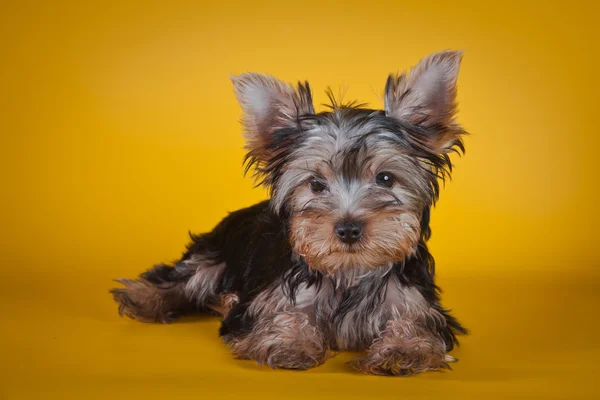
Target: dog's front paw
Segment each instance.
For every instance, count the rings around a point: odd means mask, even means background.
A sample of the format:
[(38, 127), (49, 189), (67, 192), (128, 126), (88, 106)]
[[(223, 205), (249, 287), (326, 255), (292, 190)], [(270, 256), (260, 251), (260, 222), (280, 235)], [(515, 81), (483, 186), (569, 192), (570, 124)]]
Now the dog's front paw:
[(436, 370), (451, 369), (448, 362), (444, 356), (440, 357), (438, 353), (427, 350), (421, 351), (416, 351), (390, 347), (380, 352), (370, 352), (363, 358), (357, 360), (356, 364), (359, 370), (369, 374), (381, 375), (408, 376), (431, 370)]
[(381, 337), (374, 341), (364, 358), (356, 360), (356, 365), (358, 369), (368, 374), (402, 376), (414, 375), (424, 371), (435, 370), (451, 369), (448, 363), (456, 360), (452, 356), (446, 355), (444, 342), (436, 336), (423, 329), (414, 326), (409, 323), (395, 321), (389, 323), (387, 329), (383, 333)]
[(304, 370), (315, 367), (323, 363), (328, 357), (328, 352), (322, 335), (315, 326), (310, 326), (307, 315), (300, 313), (284, 313), (275, 316), (271, 319), (262, 320), (257, 323), (254, 330), (244, 337), (240, 338), (226, 338), (234, 354), (239, 358), (256, 360), (260, 365), (265, 364), (273, 368), (295, 369)]

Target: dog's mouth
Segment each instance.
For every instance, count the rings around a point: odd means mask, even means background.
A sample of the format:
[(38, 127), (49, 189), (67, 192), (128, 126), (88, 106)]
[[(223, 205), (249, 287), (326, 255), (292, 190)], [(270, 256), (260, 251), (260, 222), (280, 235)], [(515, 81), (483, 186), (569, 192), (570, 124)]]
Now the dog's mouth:
[(328, 255), (332, 255), (337, 254), (339, 255), (344, 254), (357, 254), (365, 250), (365, 244), (363, 240), (352, 244), (344, 244), (340, 243), (332, 248), (328, 253)]
[(344, 249), (339, 252), (342, 252), (348, 254), (356, 254), (360, 252), (361, 251), (360, 247), (362, 247), (358, 244), (354, 244), (350, 245), (346, 245)]

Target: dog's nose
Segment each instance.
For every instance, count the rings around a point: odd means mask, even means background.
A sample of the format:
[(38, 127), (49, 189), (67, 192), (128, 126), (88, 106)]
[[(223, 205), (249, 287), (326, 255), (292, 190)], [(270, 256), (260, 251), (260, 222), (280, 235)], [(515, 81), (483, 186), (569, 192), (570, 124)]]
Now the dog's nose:
[(338, 238), (343, 242), (347, 244), (351, 244), (357, 242), (361, 238), (362, 234), (362, 226), (359, 222), (353, 221), (345, 221), (337, 224), (335, 228), (335, 232)]

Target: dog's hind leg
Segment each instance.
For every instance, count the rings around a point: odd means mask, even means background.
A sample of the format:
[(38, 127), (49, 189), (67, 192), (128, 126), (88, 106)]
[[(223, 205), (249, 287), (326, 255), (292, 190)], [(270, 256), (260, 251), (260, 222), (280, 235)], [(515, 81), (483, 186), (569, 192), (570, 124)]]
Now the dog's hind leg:
[[(232, 213), (226, 217), (210, 232), (198, 235), (191, 235), (192, 240), (182, 258), (172, 266), (168, 265), (159, 265), (141, 275), (137, 280), (119, 279), (126, 286), (111, 291), (119, 306), (119, 313), (144, 322), (171, 322), (179, 315), (190, 312), (212, 310), (225, 315), (239, 302), (238, 293), (248, 289), (253, 283), (244, 278), (249, 255), (254, 249), (256, 237), (264, 237), (256, 233), (258, 228), (269, 215), (267, 201), (255, 205)], [(268, 224), (266, 232), (279, 231), (280, 227), (272, 227)]]
[(184, 258), (173, 266), (159, 265), (142, 274), (137, 280), (122, 279), (116, 280), (126, 287), (112, 289), (111, 293), (119, 305), (119, 313), (143, 322), (154, 322), (169, 323), (175, 321), (179, 315), (210, 309), (219, 310), (220, 299), (218, 292), (221, 274), (224, 268), (224, 263), (217, 263), (206, 256), (196, 253), (192, 255), (187, 254)]

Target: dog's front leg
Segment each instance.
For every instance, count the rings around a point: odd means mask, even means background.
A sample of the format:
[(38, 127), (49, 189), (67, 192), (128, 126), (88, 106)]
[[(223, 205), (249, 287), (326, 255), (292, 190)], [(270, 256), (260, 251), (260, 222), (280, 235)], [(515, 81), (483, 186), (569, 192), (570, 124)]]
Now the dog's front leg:
[(366, 356), (358, 361), (358, 366), (363, 372), (378, 375), (411, 375), (430, 370), (450, 369), (448, 363), (455, 360), (450, 356), (446, 355), (446, 345), (443, 339), (428, 329), (424, 324), (413, 320), (389, 320), (381, 333), (380, 337), (375, 340), (369, 348)]
[(260, 294), (247, 305), (241, 304), (231, 310), (221, 328), (221, 333), (225, 342), (229, 344), (234, 355), (241, 358), (256, 360), (260, 364), (265, 364), (275, 368), (298, 369), (308, 369), (322, 364), (328, 357), (328, 340), (322, 324), (318, 323), (315, 311), (316, 288), (312, 285), (309, 289), (304, 285), (300, 286), (295, 293), (294, 299), (290, 298), (283, 286), (278, 285), (274, 288), (264, 291)]
[(225, 339), (230, 343), (233, 354), (241, 358), (256, 360), (260, 364), (265, 364), (275, 368), (298, 369), (308, 369), (322, 364), (327, 359), (327, 347), (323, 333), (310, 323), (308, 315), (302, 312), (289, 311), (272, 315), (261, 316), (256, 322), (252, 331), (241, 337)]

